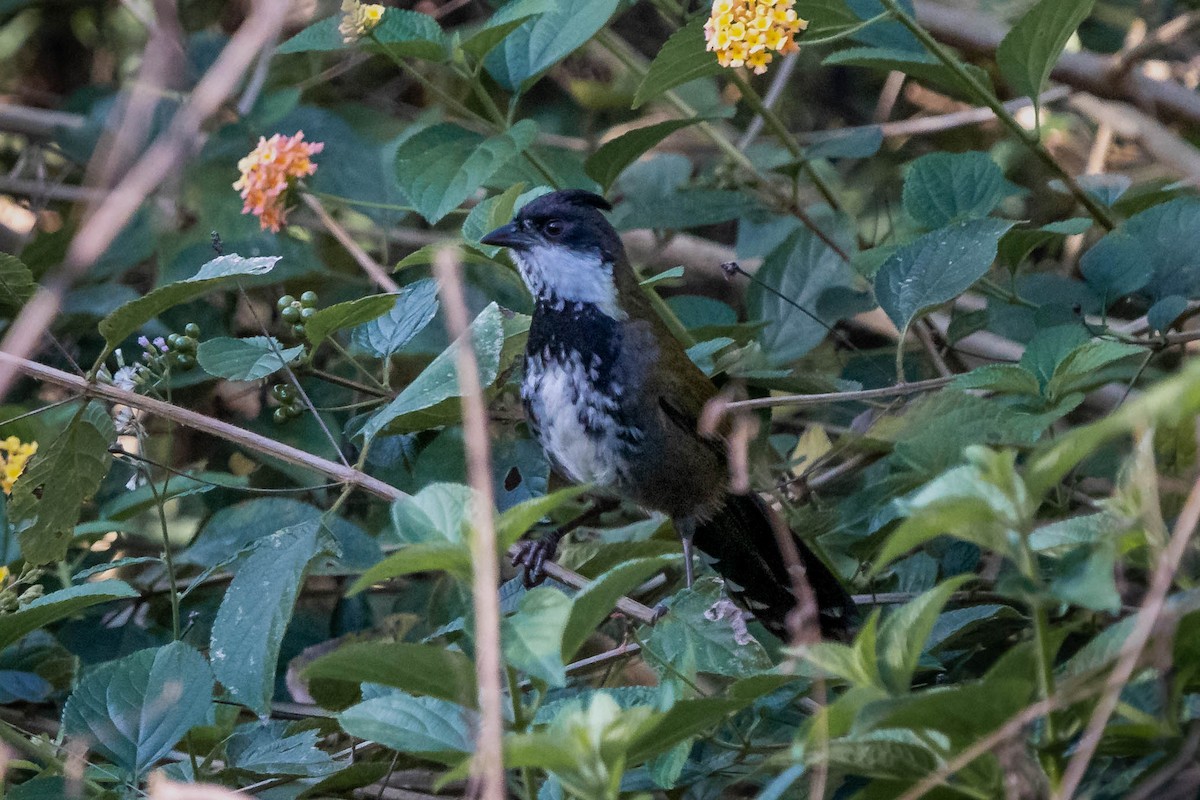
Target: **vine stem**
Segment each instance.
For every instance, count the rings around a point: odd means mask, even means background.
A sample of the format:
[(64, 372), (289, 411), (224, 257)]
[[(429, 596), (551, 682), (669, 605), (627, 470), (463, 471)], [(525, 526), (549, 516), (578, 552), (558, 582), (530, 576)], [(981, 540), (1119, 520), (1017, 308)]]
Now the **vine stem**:
[(1071, 193), (1097, 222), (1107, 230), (1111, 230), (1117, 225), (1109, 211), (1081, 186), (1058, 162), (1041, 141), (1037, 133), (1031, 133), (1025, 129), (999, 99), (973, 75), (962, 64), (949, 50), (939, 42), (894, 0), (880, 0), (885, 9), (899, 22), (913, 34), (930, 53), (940, 61), (975, 94), (977, 99), (993, 111), (999, 121), (1006, 127), (1053, 172), (1060, 178)]

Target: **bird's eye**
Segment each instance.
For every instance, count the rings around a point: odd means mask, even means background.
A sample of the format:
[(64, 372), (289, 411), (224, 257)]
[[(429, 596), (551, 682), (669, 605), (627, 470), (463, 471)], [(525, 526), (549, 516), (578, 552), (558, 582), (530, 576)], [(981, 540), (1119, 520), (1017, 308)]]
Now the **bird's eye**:
[(550, 237), (558, 237), (565, 231), (565, 224), (559, 220), (550, 220), (544, 224), (543, 229), (544, 233)]

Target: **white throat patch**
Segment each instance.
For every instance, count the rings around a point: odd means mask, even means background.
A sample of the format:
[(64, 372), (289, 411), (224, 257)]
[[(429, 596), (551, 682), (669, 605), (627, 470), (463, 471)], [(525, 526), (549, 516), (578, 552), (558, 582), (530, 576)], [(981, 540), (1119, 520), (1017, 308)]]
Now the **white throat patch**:
[(562, 247), (535, 246), (523, 251), (512, 250), (512, 255), (528, 288), (535, 297), (562, 308), (569, 303), (582, 303), (595, 305), (602, 313), (614, 319), (624, 319), (625, 315), (618, 303), (612, 265), (603, 261), (597, 253), (586, 253)]

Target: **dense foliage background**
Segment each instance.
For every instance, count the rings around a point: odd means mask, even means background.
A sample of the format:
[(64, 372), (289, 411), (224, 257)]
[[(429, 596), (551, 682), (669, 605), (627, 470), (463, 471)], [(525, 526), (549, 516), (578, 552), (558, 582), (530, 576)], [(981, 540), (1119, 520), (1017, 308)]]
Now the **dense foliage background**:
[[(7, 797), (381, 797), (513, 797), (1194, 798), (1200, 783), (1200, 600), (1194, 532), (1200, 517), (1197, 447), (1200, 369), (1188, 362), (1200, 297), (1199, 10), (1180, 0), (798, 0), (799, 53), (781, 45), (788, 3), (604, 0), (454, 0), (336, 8), (326, 3), (0, 0), (0, 212), (1, 412), (0, 761)], [(569, 535), (547, 585), (526, 590), (504, 550), (589, 508), (587, 490), (560, 489), (523, 423), (516, 387), (530, 301), (506, 256), (478, 240), (533, 196), (563, 186), (604, 192), (649, 295), (697, 364), (725, 388), (738, 479), (767, 494), (858, 596), (864, 616), (852, 642), (780, 641), (732, 607), (711, 570), (686, 590), (671, 522), (624, 506)], [(758, 12), (777, 29), (773, 59), (738, 53), (739, 35), (720, 14)], [(491, 475), (468, 476), (466, 452), (489, 458)]]

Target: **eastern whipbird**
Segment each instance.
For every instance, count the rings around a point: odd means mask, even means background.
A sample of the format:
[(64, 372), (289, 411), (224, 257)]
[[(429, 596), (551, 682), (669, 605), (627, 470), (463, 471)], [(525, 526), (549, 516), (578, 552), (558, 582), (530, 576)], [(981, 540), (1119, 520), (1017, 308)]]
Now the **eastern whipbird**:
[[(645, 297), (617, 233), (601, 212), (612, 208), (602, 197), (582, 190), (563, 190), (544, 195), (525, 205), (511, 222), (483, 236), (481, 243), (508, 248), (535, 302), (527, 345), (521, 394), (530, 427), (556, 469), (565, 476), (670, 516), (682, 539), (689, 586), (692, 578), (691, 545), (701, 551), (725, 580), (730, 595), (774, 633), (785, 636), (787, 616), (798, 605), (773, 526), (772, 513), (757, 494), (731, 494), (725, 443), (699, 434), (697, 427), (701, 411), (718, 390), (694, 363)], [(822, 631), (827, 635), (843, 635), (856, 610), (840, 581), (802, 541), (795, 539), (800, 559), (818, 606)], [(522, 559), (534, 580), (544, 559), (553, 557), (558, 536), (533, 543)]]

